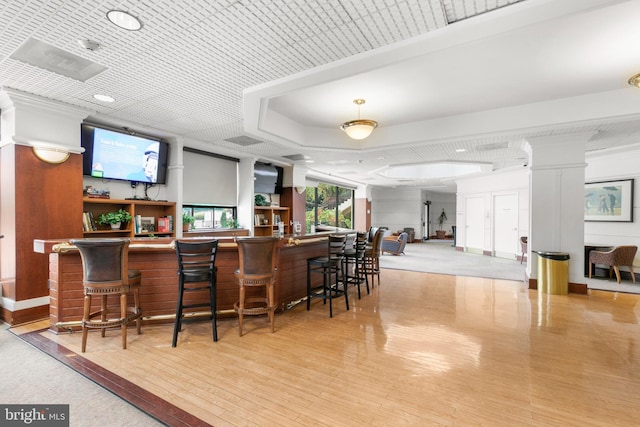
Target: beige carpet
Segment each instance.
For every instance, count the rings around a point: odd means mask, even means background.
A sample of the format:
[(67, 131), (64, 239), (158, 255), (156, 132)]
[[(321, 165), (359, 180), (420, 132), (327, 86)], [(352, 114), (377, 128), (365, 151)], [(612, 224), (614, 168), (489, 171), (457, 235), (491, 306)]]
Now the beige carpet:
[(452, 245), (452, 241), (435, 241), (431, 242), (406, 244), (404, 255), (383, 254), (380, 259), (380, 268), (398, 269), (441, 274), (523, 281), (525, 277), (526, 264), (512, 259), (505, 259), (458, 251)]
[(3, 374), (0, 383), (0, 395), (3, 404), (69, 404), (70, 426), (95, 427), (114, 426), (162, 426), (162, 424), (110, 392), (15, 336), (6, 323), (0, 323), (0, 364)]

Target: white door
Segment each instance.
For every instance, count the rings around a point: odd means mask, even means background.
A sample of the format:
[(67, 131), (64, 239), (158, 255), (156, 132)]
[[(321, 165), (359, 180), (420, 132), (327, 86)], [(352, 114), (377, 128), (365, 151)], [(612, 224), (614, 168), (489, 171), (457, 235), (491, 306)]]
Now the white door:
[(493, 252), (496, 257), (515, 259), (519, 250), (518, 223), (518, 199), (517, 194), (506, 194), (504, 195), (498, 195), (494, 196), (494, 213), (493, 217), (494, 243)]
[(465, 216), (466, 220), (465, 229), (465, 251), (482, 254), (484, 245), (484, 197), (471, 197), (465, 199)]

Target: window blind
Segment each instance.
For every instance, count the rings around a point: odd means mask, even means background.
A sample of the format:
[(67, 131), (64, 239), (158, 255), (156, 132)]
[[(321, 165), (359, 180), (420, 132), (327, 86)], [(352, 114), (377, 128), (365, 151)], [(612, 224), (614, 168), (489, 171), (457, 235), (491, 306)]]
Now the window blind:
[(237, 168), (238, 162), (231, 159), (224, 159), (202, 152), (185, 151), (183, 153), (183, 162), (184, 166), (183, 173), (184, 180), (183, 185), (183, 204), (203, 204), (225, 206), (237, 206)]

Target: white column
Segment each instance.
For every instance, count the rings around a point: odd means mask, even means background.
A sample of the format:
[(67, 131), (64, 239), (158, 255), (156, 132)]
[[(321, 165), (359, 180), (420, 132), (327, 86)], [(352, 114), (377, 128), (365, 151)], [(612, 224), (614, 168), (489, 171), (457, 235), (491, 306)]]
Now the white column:
[(254, 165), (256, 161), (256, 158), (250, 157), (248, 158), (240, 158), (238, 169), (238, 205), (238, 221), (243, 228), (251, 230), (251, 234), (253, 235), (254, 191)]
[(590, 133), (559, 135), (531, 138), (527, 140), (530, 150), (530, 171), (529, 190), (530, 212), (528, 255), (530, 261), (527, 267), (527, 272), (530, 278), (537, 278), (537, 255), (532, 255), (532, 251), (566, 252), (570, 254), (569, 269), (569, 283), (584, 284), (584, 211), (585, 151), (586, 143), (594, 133)]

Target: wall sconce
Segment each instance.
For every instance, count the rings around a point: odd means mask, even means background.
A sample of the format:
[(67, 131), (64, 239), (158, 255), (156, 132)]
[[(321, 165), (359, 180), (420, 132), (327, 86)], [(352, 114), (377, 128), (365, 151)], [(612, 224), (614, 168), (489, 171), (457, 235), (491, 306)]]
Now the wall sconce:
[(47, 163), (54, 164), (59, 164), (64, 162), (70, 157), (70, 151), (60, 148), (48, 146), (37, 146), (32, 147), (34, 153), (36, 157), (43, 161)]

